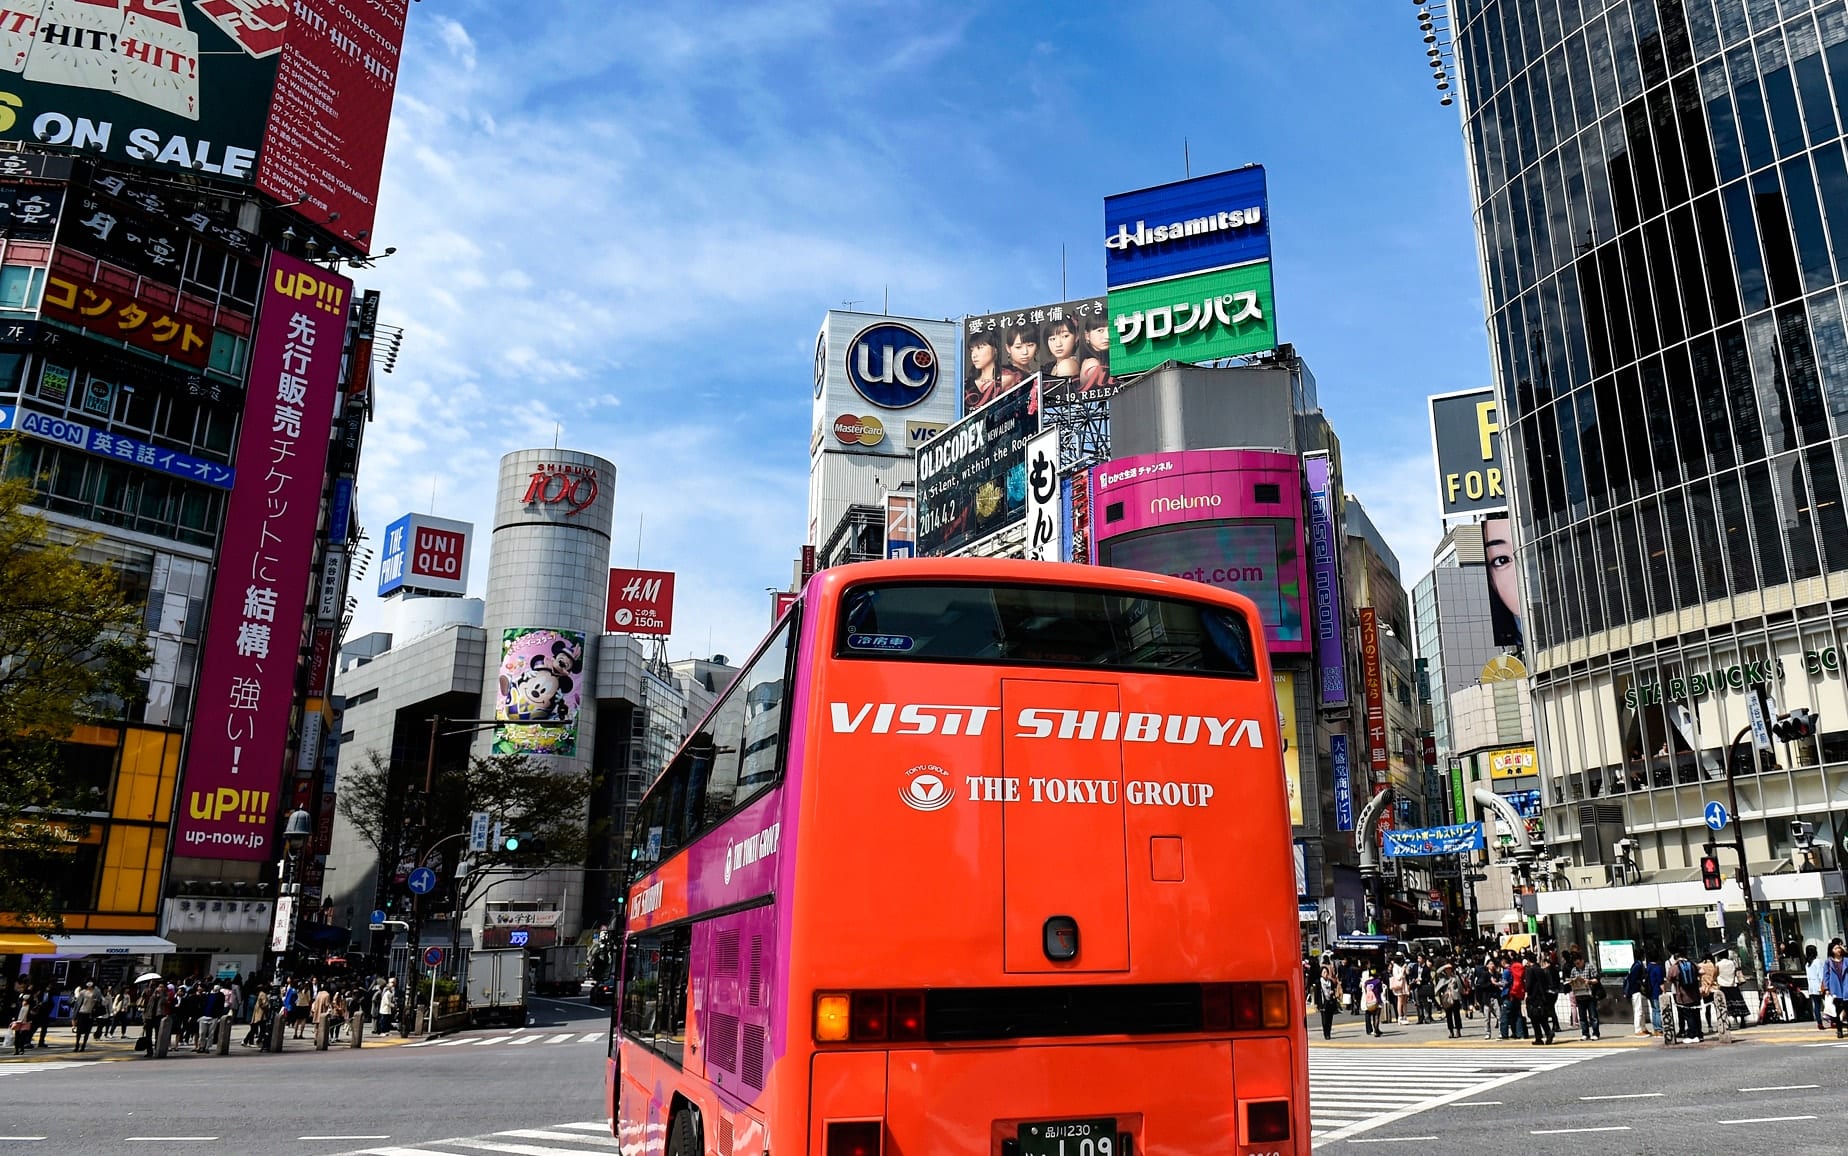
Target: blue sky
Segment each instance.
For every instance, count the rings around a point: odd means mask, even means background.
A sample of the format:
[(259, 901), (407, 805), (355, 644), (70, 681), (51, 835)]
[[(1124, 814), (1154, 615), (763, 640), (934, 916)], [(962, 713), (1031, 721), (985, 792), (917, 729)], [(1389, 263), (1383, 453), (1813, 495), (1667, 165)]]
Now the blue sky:
[[(360, 478), (362, 520), (371, 534), (412, 509), (476, 523), (472, 593), (482, 593), (496, 465), (502, 453), (554, 440), (617, 463), (616, 562), (654, 566), (680, 574), (673, 655), (746, 652), (768, 624), (767, 586), (784, 586), (804, 535), (813, 342), (824, 311), (848, 301), (924, 317), (949, 317), (1060, 300), (1063, 244), (1069, 297), (1103, 290), (1102, 197), (1183, 177), (1184, 137), (1195, 175), (1257, 161), (1268, 166), (1279, 331), (1309, 361), (1343, 444), (1348, 481), (1400, 555), (1408, 587), (1424, 570), (1439, 533), (1423, 397), (1490, 381), (1479, 278), (1456, 109), (1438, 106), (1412, 4), (1362, 0), (1224, 5), (904, 5), (805, 3), (722, 6), (451, 0), (412, 7), (386, 162), (376, 243), (399, 249), (359, 283), (384, 291), (383, 318), (408, 330), (397, 372), (382, 379)], [(381, 622), (367, 575), (354, 634)]]

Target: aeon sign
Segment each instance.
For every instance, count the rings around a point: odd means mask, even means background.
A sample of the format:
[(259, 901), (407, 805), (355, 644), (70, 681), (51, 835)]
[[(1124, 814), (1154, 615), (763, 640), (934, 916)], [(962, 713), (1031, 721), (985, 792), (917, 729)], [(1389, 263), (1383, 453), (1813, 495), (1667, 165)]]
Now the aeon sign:
[(527, 507), (563, 507), (565, 517), (575, 516), (595, 502), (599, 494), (597, 471), (594, 467), (563, 464), (541, 463), (531, 475), (528, 487), (521, 501)]
[(930, 396), (938, 382), (939, 360), (929, 341), (914, 328), (895, 322), (882, 322), (863, 329), (849, 343), (846, 356), (847, 377), (855, 391), (872, 404), (890, 410), (904, 409), (920, 404)]

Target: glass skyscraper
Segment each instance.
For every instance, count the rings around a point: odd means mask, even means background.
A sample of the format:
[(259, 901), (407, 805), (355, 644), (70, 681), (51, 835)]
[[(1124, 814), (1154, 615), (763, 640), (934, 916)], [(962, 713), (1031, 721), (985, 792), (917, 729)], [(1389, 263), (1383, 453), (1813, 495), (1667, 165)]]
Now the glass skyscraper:
[[(1848, 832), (1848, 705), (1840, 657), (1848, 618), (1848, 517), (1842, 491), (1848, 461), (1848, 347), (1841, 292), (1848, 280), (1848, 14), (1841, 0), (1452, 0), (1452, 28), (1504, 436), (1515, 480), (1527, 664), (1533, 674), (1550, 843), (1579, 843), (1579, 862), (1606, 863), (1613, 804), (1650, 870), (1686, 868), (1710, 834), (1700, 820), (1755, 681), (1767, 682), (1783, 708), (1810, 707), (1821, 714), (1822, 741), (1780, 748), (1739, 784), (1751, 860), (1789, 859), (1792, 817), (1817, 823), (1819, 842)], [(1795, 901), (1777, 915), (1783, 933), (1840, 925), (1839, 905)]]

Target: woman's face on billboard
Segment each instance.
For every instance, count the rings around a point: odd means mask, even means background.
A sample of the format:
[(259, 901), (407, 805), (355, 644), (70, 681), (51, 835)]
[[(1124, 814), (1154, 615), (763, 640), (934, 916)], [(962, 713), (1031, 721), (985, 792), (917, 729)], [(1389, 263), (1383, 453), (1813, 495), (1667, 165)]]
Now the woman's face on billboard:
[(1008, 347), (1009, 356), (1013, 365), (1024, 370), (1032, 370), (1036, 359), (1038, 343), (1023, 333), (1018, 333), (1010, 341)]

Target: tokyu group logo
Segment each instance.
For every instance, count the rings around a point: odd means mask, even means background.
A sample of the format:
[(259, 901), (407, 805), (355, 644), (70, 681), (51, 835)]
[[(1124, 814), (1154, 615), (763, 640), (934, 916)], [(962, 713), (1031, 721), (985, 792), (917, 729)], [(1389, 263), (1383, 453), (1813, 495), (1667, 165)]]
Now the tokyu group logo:
[(845, 367), (849, 382), (858, 394), (876, 406), (894, 410), (912, 407), (926, 400), (934, 390), (939, 376), (939, 360), (928, 340), (914, 328), (895, 322), (882, 322), (863, 329), (848, 345)]
[(946, 770), (934, 764), (921, 764), (906, 771), (907, 780), (900, 790), (901, 800), (912, 809), (923, 812), (931, 812), (941, 809), (953, 800), (955, 793), (949, 784)]

